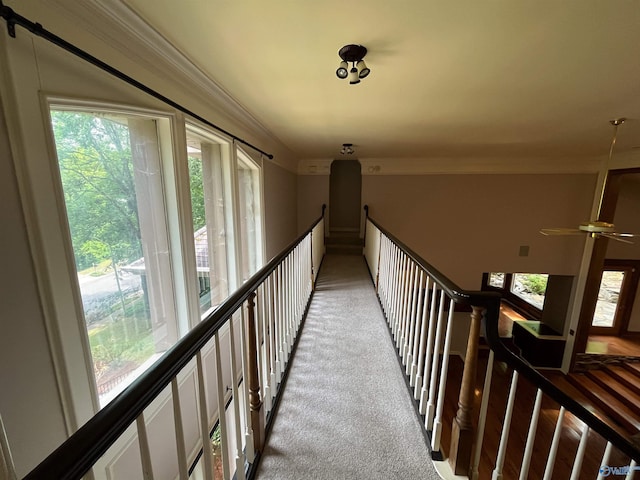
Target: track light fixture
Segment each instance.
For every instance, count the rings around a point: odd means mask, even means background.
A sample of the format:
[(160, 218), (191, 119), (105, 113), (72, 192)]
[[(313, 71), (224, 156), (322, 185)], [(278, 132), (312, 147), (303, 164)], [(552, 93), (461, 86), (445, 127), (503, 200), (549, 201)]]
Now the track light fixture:
[[(366, 65), (363, 59), (367, 52), (367, 49), (361, 45), (350, 44), (341, 48), (338, 53), (342, 60), (336, 72), (337, 78), (344, 79), (348, 77), (350, 85), (360, 83), (361, 79), (365, 78), (370, 74), (370, 70)], [(353, 66), (349, 70), (349, 62)]]
[(343, 155), (350, 155), (354, 153), (353, 144), (349, 143), (344, 143), (340, 152)]

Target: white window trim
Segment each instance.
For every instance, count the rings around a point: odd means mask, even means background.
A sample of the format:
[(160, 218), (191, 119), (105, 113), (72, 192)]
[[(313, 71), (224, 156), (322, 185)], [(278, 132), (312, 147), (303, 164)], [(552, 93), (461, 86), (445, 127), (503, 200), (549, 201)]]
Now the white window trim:
[[(65, 371), (60, 375), (60, 379), (70, 391), (73, 411), (85, 410), (88, 402), (92, 405), (94, 415), (101, 407), (93, 367), (92, 356), (87, 333), (71, 238), (59, 169), (54, 136), (50, 118), (51, 109), (85, 112), (102, 112), (158, 120), (159, 139), (161, 154), (161, 166), (163, 173), (162, 186), (164, 195), (175, 197), (175, 183), (168, 181), (167, 172), (172, 179), (176, 151), (170, 150), (177, 142), (173, 133), (180, 130), (176, 125), (176, 116), (171, 112), (141, 108), (119, 103), (43, 94), (41, 96), (42, 113), (44, 118), (47, 148), (47, 165), (52, 177), (48, 179), (54, 192), (57, 214), (56, 221), (63, 238), (58, 246), (40, 239), (46, 260), (55, 264), (54, 268), (45, 267), (43, 273), (52, 295), (52, 304), (55, 314), (51, 320), (58, 334), (59, 342), (52, 344), (53, 355), (57, 357), (57, 362), (64, 366)], [(176, 322), (182, 336), (185, 332), (187, 313), (179, 300), (181, 292), (176, 292), (175, 287), (181, 285), (182, 280), (175, 282), (180, 269), (176, 267), (175, 260), (181, 266), (181, 252), (176, 252), (176, 226), (169, 223), (178, 216), (171, 214), (166, 201), (164, 206), (169, 243), (173, 285), (172, 295), (176, 310)], [(39, 231), (45, 236), (45, 232), (50, 232), (50, 225), (41, 225)], [(32, 178), (32, 188), (38, 188), (37, 181)], [(79, 419), (86, 417), (85, 413), (77, 415)]]

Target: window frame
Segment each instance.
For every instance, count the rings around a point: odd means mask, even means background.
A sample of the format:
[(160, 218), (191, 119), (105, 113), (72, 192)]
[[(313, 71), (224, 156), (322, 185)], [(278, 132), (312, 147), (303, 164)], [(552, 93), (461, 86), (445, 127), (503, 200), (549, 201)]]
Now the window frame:
[[(62, 234), (61, 244), (48, 252), (64, 250), (64, 269), (56, 273), (55, 278), (66, 278), (66, 285), (61, 285), (50, 275), (49, 284), (53, 294), (52, 303), (57, 312), (73, 310), (73, 316), (68, 317), (57, 314), (56, 328), (59, 332), (59, 348), (64, 352), (76, 352), (69, 355), (63, 353), (67, 365), (74, 364), (71, 368), (67, 367), (66, 375), (71, 388), (76, 389), (81, 385), (73, 387), (82, 372), (88, 383), (88, 393), (82, 393), (83, 397), (90, 396), (94, 414), (109, 402), (102, 404), (93, 367), (93, 355), (91, 350), (77, 271), (58, 158), (55, 138), (50, 114), (53, 110), (120, 115), (135, 118), (156, 120), (156, 125), (164, 220), (169, 251), (170, 293), (174, 310), (173, 314), (177, 336), (176, 341), (190, 329), (189, 314), (183, 301), (184, 296), (183, 261), (180, 249), (181, 229), (177, 222), (180, 202), (178, 197), (175, 170), (179, 157), (180, 139), (174, 134), (178, 130), (176, 115), (169, 111), (149, 109), (116, 102), (95, 101), (67, 96), (48, 95), (42, 94), (41, 100), (48, 152), (48, 162), (52, 175), (50, 180), (56, 199), (57, 220)], [(83, 362), (78, 362), (78, 343), (80, 345)], [(73, 306), (65, 307), (65, 302), (71, 302)], [(113, 397), (106, 393), (105, 398)]]
[[(184, 137), (184, 159), (178, 169), (183, 173), (183, 209), (185, 226), (185, 242), (184, 247), (188, 252), (187, 256), (188, 260), (187, 275), (188, 280), (192, 285), (189, 298), (192, 305), (191, 328), (207, 316), (201, 314), (199, 300), (199, 289), (197, 282), (197, 272), (195, 246), (193, 241), (194, 229), (188, 166), (187, 137), (192, 135), (220, 145), (222, 158), (223, 181), (228, 189), (224, 194), (226, 202), (231, 203), (225, 206), (224, 212), (227, 241), (226, 257), (227, 261), (228, 295), (236, 290), (240, 284), (238, 280), (238, 258), (237, 247), (238, 229), (236, 223), (236, 202), (234, 168), (234, 143), (232, 138), (215, 132), (190, 118), (185, 118), (183, 127)], [(190, 234), (190, 239), (186, 236)]]
[[(501, 293), (503, 301), (506, 301), (515, 311), (521, 315), (530, 317), (531, 320), (540, 320), (542, 317), (542, 309), (536, 307), (511, 291), (514, 273), (498, 272), (484, 272), (482, 280), (482, 285), (481, 289), (484, 291), (495, 291)], [(503, 287), (495, 287), (489, 284), (490, 276), (491, 273), (504, 273), (504, 283)], [(517, 273), (536, 273), (534, 272), (514, 272)]]

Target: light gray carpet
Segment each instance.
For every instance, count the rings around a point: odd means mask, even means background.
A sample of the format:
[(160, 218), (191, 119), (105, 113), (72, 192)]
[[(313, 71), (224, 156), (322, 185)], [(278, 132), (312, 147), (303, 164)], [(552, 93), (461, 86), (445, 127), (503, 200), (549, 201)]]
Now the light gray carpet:
[(435, 471), (392, 346), (363, 256), (327, 255), (324, 260), (313, 299), (271, 433), (258, 470), (257, 479), (440, 479)]

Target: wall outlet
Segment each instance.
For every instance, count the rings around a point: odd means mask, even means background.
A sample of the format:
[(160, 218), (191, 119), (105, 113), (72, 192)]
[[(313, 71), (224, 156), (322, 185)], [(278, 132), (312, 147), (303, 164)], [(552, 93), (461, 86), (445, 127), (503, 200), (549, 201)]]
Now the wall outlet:
[(519, 247), (519, 256), (521, 257), (525, 257), (529, 256), (529, 251), (530, 247), (527, 245), (523, 245)]

